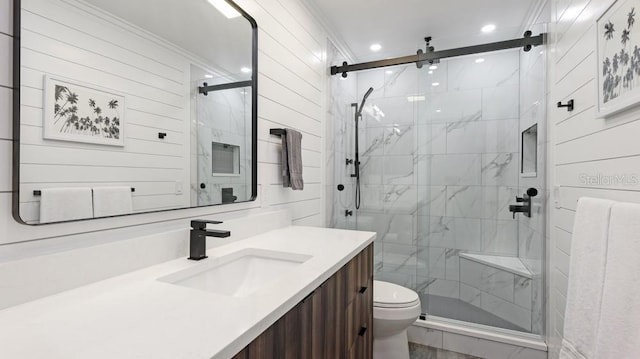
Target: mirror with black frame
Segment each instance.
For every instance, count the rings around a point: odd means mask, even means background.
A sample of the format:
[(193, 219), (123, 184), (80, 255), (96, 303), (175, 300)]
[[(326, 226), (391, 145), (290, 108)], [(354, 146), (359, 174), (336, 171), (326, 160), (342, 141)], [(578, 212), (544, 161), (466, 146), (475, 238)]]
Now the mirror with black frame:
[(14, 24), (16, 33), (14, 83), (19, 84), (14, 104), (14, 141), (13, 215), (19, 222), (33, 225), (250, 201), (255, 199), (257, 191), (257, 25), (250, 16), (230, 0), (14, 0)]

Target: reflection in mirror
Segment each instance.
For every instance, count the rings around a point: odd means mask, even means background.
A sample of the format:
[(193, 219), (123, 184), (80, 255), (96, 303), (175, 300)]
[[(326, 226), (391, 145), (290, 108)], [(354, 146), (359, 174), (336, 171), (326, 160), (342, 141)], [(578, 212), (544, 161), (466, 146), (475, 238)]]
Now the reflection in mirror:
[(521, 142), (522, 146), (521, 151), (521, 177), (537, 177), (537, 158), (538, 140), (537, 123), (522, 132), (522, 137)]
[(15, 137), (21, 140), (14, 150), (15, 173), (14, 217), (23, 223), (40, 224), (255, 200), (257, 190), (256, 141), (256, 26), (254, 21), (232, 2), (224, 0), (135, 0), (22, 0), (16, 31), (20, 33), (20, 65), (14, 75), (20, 86), (20, 106), (16, 109)]
[[(252, 107), (251, 94), (251, 84), (244, 81), (229, 83), (227, 79), (215, 78), (201, 69), (192, 66), (192, 89), (196, 90), (195, 96), (196, 120), (191, 126), (192, 136), (197, 141), (191, 141), (196, 147), (190, 151), (197, 156), (192, 159), (192, 178), (196, 179), (195, 183), (192, 182), (192, 202), (200, 206), (216, 203), (229, 203), (248, 200), (251, 196), (251, 182), (247, 183), (244, 175), (252, 163), (251, 152), (251, 138), (245, 135), (251, 131), (251, 111)], [(223, 192), (228, 194), (223, 197)]]

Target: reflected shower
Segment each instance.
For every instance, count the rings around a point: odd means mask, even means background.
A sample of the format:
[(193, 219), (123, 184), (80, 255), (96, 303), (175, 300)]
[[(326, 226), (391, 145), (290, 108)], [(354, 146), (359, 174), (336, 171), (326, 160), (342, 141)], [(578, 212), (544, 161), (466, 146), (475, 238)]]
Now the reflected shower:
[(357, 103), (352, 103), (352, 105), (355, 109), (355, 159), (354, 161), (355, 173), (350, 176), (356, 178), (355, 199), (355, 203), (356, 209), (360, 208), (361, 197), (360, 190), (360, 172), (359, 149), (359, 121), (362, 116), (362, 111), (367, 99), (371, 94), (374, 90), (373, 87), (370, 87), (365, 94), (359, 107)]

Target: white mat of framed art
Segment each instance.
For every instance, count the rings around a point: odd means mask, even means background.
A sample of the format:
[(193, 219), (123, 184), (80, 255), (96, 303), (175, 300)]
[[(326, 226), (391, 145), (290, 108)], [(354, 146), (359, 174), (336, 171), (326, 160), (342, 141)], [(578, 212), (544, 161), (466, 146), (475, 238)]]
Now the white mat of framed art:
[(598, 117), (603, 118), (608, 118), (640, 105), (640, 23), (635, 24), (637, 13), (640, 9), (640, 0), (616, 0), (597, 21), (598, 108)]
[(125, 97), (103, 88), (89, 84), (52, 76), (44, 75), (43, 106), (43, 139), (66, 141), (115, 146), (124, 146), (125, 106)]

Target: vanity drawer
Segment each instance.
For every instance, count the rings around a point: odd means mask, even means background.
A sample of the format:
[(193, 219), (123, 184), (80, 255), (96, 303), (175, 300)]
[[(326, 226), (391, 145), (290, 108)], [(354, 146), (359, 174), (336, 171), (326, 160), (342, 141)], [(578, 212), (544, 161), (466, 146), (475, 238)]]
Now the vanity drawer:
[(358, 295), (368, 290), (369, 288), (369, 281), (373, 275), (373, 245), (371, 245), (366, 248), (344, 267), (346, 271), (347, 281), (347, 304), (352, 302)]

